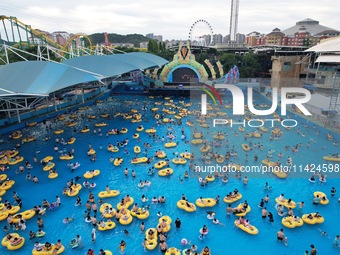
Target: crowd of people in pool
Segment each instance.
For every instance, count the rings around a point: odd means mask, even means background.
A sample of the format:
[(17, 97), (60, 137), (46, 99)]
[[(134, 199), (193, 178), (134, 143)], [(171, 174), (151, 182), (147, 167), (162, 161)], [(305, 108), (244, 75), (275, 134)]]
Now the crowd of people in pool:
[[(225, 143), (220, 140), (210, 140), (209, 134), (201, 132), (203, 150), (210, 148), (200, 156), (191, 153), (189, 167), (194, 170), (196, 165), (195, 160), (203, 159), (204, 164), (209, 164), (220, 155), (216, 152), (225, 144), (226, 152), (223, 156), (230, 161), (230, 164), (237, 164), (232, 161), (239, 160), (236, 145), (230, 144), (229, 139), (226, 139)], [(183, 126), (181, 129), (181, 134), (177, 137), (176, 131), (174, 125), (182, 125), (182, 121), (169, 118), (170, 125), (162, 122), (162, 118), (167, 116), (160, 113), (153, 129), (161, 125), (168, 125), (168, 130), (164, 136), (153, 133), (148, 133), (148, 138), (152, 139), (154, 143), (178, 142), (189, 143), (189, 136)], [(94, 228), (101, 226), (104, 222), (101, 215), (99, 221), (97, 218), (98, 206), (104, 203), (103, 199), (96, 200), (91, 190), (85, 204), (86, 210), (84, 214), (84, 220), (92, 224)], [(37, 214), (42, 215), (46, 214), (46, 209), (51, 210), (58, 208), (61, 204), (60, 197), (57, 196), (55, 202), (50, 203), (45, 199), (41, 205), (33, 207)], [(156, 229), (157, 233), (147, 233), (153, 235), (157, 234), (160, 240), (159, 249), (164, 253), (168, 248), (167, 241), (167, 236), (162, 230), (167, 227), (167, 222), (162, 222)], [(253, 156), (255, 163), (258, 159), (257, 151), (264, 151), (265, 145), (260, 142), (252, 143), (249, 138), (245, 136), (245, 141), (249, 141), (249, 154), (254, 152)], [(270, 222), (274, 221), (273, 214), (267, 211), (266, 205), (269, 201), (269, 196), (267, 195), (258, 203), (261, 210), (262, 219), (268, 217)], [(232, 208), (230, 203), (226, 209), (226, 213), (230, 218), (230, 214), (238, 214), (246, 212), (249, 205), (245, 199), (241, 207), (236, 207)], [(75, 150), (59, 149), (58, 144), (66, 145), (67, 142), (62, 138), (56, 137), (55, 142), (54, 151), (71, 156), (75, 155)], [(112, 144), (110, 142), (107, 147), (123, 148), (126, 156), (130, 155), (128, 148), (129, 140), (125, 139)], [(9, 227), (3, 229), (8, 232), (12, 226), (15, 229), (25, 230), (25, 220), (21, 219), (15, 224), (9, 216), (7, 220)], [(157, 154), (149, 156), (152, 146), (150, 143), (144, 143), (144, 149), (142, 152), (148, 159), (146, 163), (149, 164), (155, 161)], [(286, 145), (283, 149), (287, 154), (296, 153), (305, 145), (301, 143), (291, 145)], [(37, 232), (30, 231), (30, 238), (33, 239), (44, 234), (43, 229), (43, 221), (40, 217), (37, 224), (38, 228)], [(73, 187), (77, 185), (80, 178), (69, 180), (63, 190), (64, 194), (69, 191), (72, 195), (74, 191)], [(291, 208), (286, 213), (284, 206), (278, 205), (276, 208), (278, 215), (282, 216), (286, 215), (297, 217)], [(182, 241), (183, 246), (189, 245), (190, 248), (185, 249), (185, 254), (194, 254), (199, 251), (197, 246), (186, 241)], [(282, 228), (277, 233), (277, 240), (282, 241), (285, 245), (289, 244)], [(243, 216), (239, 216), (237, 221), (247, 228), (251, 228), (250, 221)], [(38, 241), (33, 248), (38, 251), (42, 249), (48, 250), (51, 244), (47, 242), (42, 246)], [(137, 213), (140, 208), (142, 213), (149, 210), (150, 206), (140, 207), (135, 203), (131, 210)], [(216, 215), (211, 210), (208, 215), (214, 224), (225, 225), (216, 218)], [(210, 232), (205, 224), (199, 231), (200, 235), (201, 240)], [(152, 203), (165, 203), (166, 199), (164, 196), (152, 197)], [(201, 187), (208, 184), (207, 178), (213, 178), (211, 174), (203, 178), (199, 176)], [(109, 133), (118, 134), (125, 129), (114, 128), (106, 132), (106, 137), (108, 137)], [(150, 186), (151, 182), (147, 180), (140, 180), (138, 185), (139, 187)], [(77, 162), (68, 164), (73, 172), (81, 165)], [(215, 173), (215, 177), (222, 177), (222, 181), (226, 183), (231, 176), (227, 174), (219, 176)], [(225, 196), (229, 198), (234, 198), (239, 194), (237, 189)], [(211, 254), (209, 246), (207, 246), (202, 249), (201, 254), (206, 255)], [(275, 163), (280, 166), (284, 154), (280, 152)], [(126, 243), (123, 239), (118, 246), (122, 253), (126, 247)], [(28, 172), (26, 179), (31, 180), (36, 183), (39, 182), (36, 176), (31, 177)], [(275, 140), (280, 138), (282, 134), (278, 133), (270, 136), (270, 140)], [(324, 184), (326, 181), (326, 176), (321, 174), (316, 177)], [(15, 202), (21, 207), (22, 201), (15, 192)], [(334, 243), (335, 247), (339, 247), (340, 241), (340, 237), (336, 235)], [(75, 205), (80, 206), (82, 205), (81, 197), (77, 195)], [(87, 188), (92, 188), (94, 184), (86, 181), (82, 185)], [(75, 239), (78, 246), (82, 246), (81, 237), (78, 235)], [(148, 167), (148, 174), (153, 175), (155, 171), (155, 167)], [(313, 244), (311, 247), (310, 255), (315, 255), (317, 251)], [(272, 160), (274, 151), (268, 151), (267, 159)], [(241, 183), (248, 186), (248, 177), (244, 176)], [(116, 219), (119, 220), (121, 215), (125, 213), (124, 209), (116, 214)], [(22, 173), (26, 170), (22, 164), (18, 169), (18, 174)], [(216, 134), (221, 138), (224, 136), (228, 137), (228, 133), (220, 132)], [(128, 195), (120, 201), (123, 204), (130, 201)], [(292, 164), (293, 158), (289, 155), (285, 163)], [(178, 217), (175, 222), (176, 228), (180, 228), (181, 224)], [(323, 198), (315, 197), (313, 203), (318, 204)], [(91, 230), (92, 240), (96, 240), (96, 231)], [(91, 160), (95, 161), (97, 158), (97, 153), (91, 154)], [(32, 165), (26, 160), (26, 169), (30, 169)], [(126, 168), (124, 171), (124, 175), (128, 176), (130, 169)], [(132, 177), (136, 178), (136, 173), (131, 168), (131, 173)], [(94, 250), (88, 249), (87, 255), (94, 254)], [(11, 204), (5, 201), (5, 208), (10, 208)], [(339, 153), (330, 153), (335, 158), (339, 157)], [(300, 202), (299, 207), (300, 211), (304, 206), (304, 202)], [(141, 231), (145, 231), (143, 221), (140, 226)], [(271, 190), (271, 187), (266, 183), (264, 189)], [(316, 180), (314, 175), (308, 179), (312, 182)], [(72, 217), (65, 219), (65, 224), (71, 221)], [(184, 195), (181, 199), (187, 201), (189, 207), (191, 206)], [(204, 120), (197, 112), (196, 114), (199, 120)], [(307, 216), (310, 217), (318, 217), (318, 213)], [(99, 129), (94, 133), (101, 134), (103, 130)], [(142, 203), (148, 200), (143, 194)], [(332, 188), (332, 197), (336, 192), (335, 188)], [(239, 136), (239, 132), (235, 131), (232, 135)], [(309, 141), (305, 146), (308, 149), (311, 145)], [(171, 161), (166, 157), (167, 167)], [(177, 152), (173, 154), (176, 158), (180, 157)], [(216, 196), (215, 202), (219, 202), (219, 196)], [(109, 208), (104, 212), (109, 213), (112, 208)], [(100, 254), (105, 254), (105, 250), (100, 250)], [(92, 149), (91, 143), (89, 145), (88, 152)], [(109, 161), (114, 162), (115, 158), (111, 157)], [(59, 239), (55, 244), (62, 245)], [(238, 172), (237, 177), (241, 179), (241, 174)], [(157, 216), (162, 217), (161, 212), (158, 212)], [(142, 245), (146, 249), (145, 239)], [(248, 161), (248, 154), (247, 154), (244, 161)], [(188, 178), (188, 171), (183, 175)], [(285, 197), (282, 195), (279, 198), (280, 201)], [(333, 140), (333, 145), (336, 146), (337, 142)], [(137, 141), (141, 142), (143, 141), (140, 137)], [(37, 162), (36, 155), (33, 162)], [(316, 126), (313, 129), (318, 133)], [(305, 134), (298, 130), (298, 133)], [(198, 133), (198, 129), (193, 132)], [(52, 171), (57, 170), (52, 167)], [(289, 198), (287, 204), (291, 202)], [(315, 143), (314, 138), (311, 142)]]

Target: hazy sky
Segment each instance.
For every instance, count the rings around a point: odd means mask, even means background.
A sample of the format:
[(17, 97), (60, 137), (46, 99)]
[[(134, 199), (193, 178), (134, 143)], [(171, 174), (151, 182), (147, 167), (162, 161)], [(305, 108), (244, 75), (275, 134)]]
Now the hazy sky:
[[(163, 39), (187, 39), (190, 27), (197, 19), (205, 19), (210, 23), (214, 33), (220, 33), (225, 35), (229, 32), (230, 0), (125, 0), (59, 0), (55, 1), (49, 0), (14, 0), (8, 1), (0, 0), (0, 15), (13, 16), (32, 27), (51, 32), (59, 30), (75, 33), (80, 32), (89, 34), (97, 32), (102, 32), (126, 34), (137, 33), (144, 34), (151, 33), (163, 35)], [(283, 29), (293, 26), (295, 22), (307, 18), (319, 20), (322, 25), (340, 30), (340, 0), (333, 0), (240, 0), (239, 9), (239, 32), (246, 34), (255, 30), (264, 33), (268, 33), (276, 27)], [(194, 33), (198, 35), (208, 32), (208, 28), (203, 24), (195, 26)], [(0, 31), (2, 26), (0, 22)]]

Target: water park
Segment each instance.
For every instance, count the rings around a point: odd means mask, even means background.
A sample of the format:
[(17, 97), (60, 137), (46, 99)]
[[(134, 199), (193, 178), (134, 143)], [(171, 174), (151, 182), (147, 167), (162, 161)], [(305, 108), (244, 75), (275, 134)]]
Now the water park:
[[(1, 254), (89, 254), (151, 254), (182, 255), (251, 254), (309, 254), (303, 252), (316, 249), (322, 254), (338, 254), (340, 245), (340, 235), (337, 216), (340, 212), (339, 185), (340, 158), (339, 145), (340, 135), (338, 131), (330, 130), (306, 117), (302, 107), (289, 107), (283, 112), (281, 99), (274, 110), (265, 116), (254, 114), (254, 110), (272, 110), (274, 90), (262, 91), (256, 81), (240, 82), (238, 69), (236, 65), (225, 74), (221, 68), (218, 79), (211, 81), (205, 67), (197, 62), (188, 45), (181, 45), (171, 62), (148, 53), (115, 54), (110, 56), (86, 56), (68, 59), (61, 64), (43, 61), (26, 61), (9, 64), (0, 68), (1, 103), (0, 202)], [(238, 101), (230, 89), (217, 87), (218, 83), (233, 85), (244, 94), (243, 101)], [(235, 115), (236, 105), (244, 105), (244, 115)]]

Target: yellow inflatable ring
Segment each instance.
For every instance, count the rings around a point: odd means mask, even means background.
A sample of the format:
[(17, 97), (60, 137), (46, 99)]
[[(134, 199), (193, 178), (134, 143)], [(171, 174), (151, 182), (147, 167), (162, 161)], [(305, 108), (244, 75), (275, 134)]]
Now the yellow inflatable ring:
[(313, 193), (314, 197), (315, 197), (319, 196), (320, 200), (320, 202), (319, 203), (323, 205), (327, 205), (329, 202), (329, 201), (325, 193), (318, 191), (317, 191)]
[(188, 203), (190, 206), (191, 207), (187, 206), (187, 201), (185, 200), (179, 200), (177, 203), (177, 207), (184, 210), (188, 212), (192, 212), (196, 211), (196, 207), (195, 204), (188, 202)]
[(203, 140), (201, 139), (194, 139), (190, 142), (193, 144), (202, 144), (203, 142)]
[(186, 164), (187, 162), (188, 161), (184, 158), (175, 158), (171, 161), (175, 164)]
[(148, 210), (147, 210), (144, 212), (143, 213), (141, 207), (140, 209), (139, 207), (137, 212), (130, 211), (132, 212), (130, 212), (132, 216), (137, 217), (139, 219), (144, 219), (148, 218), (150, 214)]
[(324, 217), (320, 216), (322, 217), (315, 217), (315, 213), (311, 213), (311, 214), (313, 217), (313, 219), (308, 218), (309, 214), (304, 214), (302, 217), (302, 219), (305, 223), (310, 224), (320, 224), (324, 222)]
[(289, 204), (287, 199), (282, 199), (284, 200), (280, 201), (279, 198), (278, 196), (275, 200), (277, 204), (279, 204), (285, 206), (286, 208), (290, 208), (294, 209), (296, 207), (296, 203), (292, 200), (291, 201)]
[(116, 225), (115, 222), (105, 222), (105, 227), (102, 227), (99, 223), (98, 226), (98, 230), (102, 231), (109, 230), (113, 229)]
[(202, 207), (212, 207), (216, 205), (216, 200), (212, 198), (202, 198), (202, 202), (201, 199), (197, 199), (195, 203), (196, 203), (197, 206)]
[(116, 158), (114, 161), (114, 165), (117, 166), (121, 165), (123, 162), (123, 158)]
[(7, 234), (2, 240), (2, 245), (6, 247), (7, 247), (8, 250), (17, 250), (21, 248), (24, 244), (25, 242), (25, 238), (21, 237), (19, 234), (15, 233), (10, 233), (11, 236), (17, 238), (17, 241), (13, 242), (11, 242), (8, 240), (7, 239)]
[(181, 251), (176, 248), (172, 247), (171, 248), (167, 248), (169, 249), (165, 252), (165, 255), (180, 255), (181, 253), (179, 252)]
[[(127, 225), (131, 223), (133, 219), (133, 217), (129, 214), (131, 213), (127, 213), (127, 214), (121, 216), (119, 220), (120, 224), (125, 225)], [(126, 219), (124, 218), (127, 217)]]
[[(244, 216), (251, 211), (251, 206), (250, 208), (249, 204), (245, 212), (241, 213), (236, 213), (235, 215), (239, 217), (242, 216)], [(242, 203), (238, 205), (238, 208), (243, 208), (243, 204)]]
[(53, 179), (54, 179), (58, 177), (58, 173), (54, 172), (56, 173), (49, 173), (48, 178)]
[(135, 146), (134, 149), (134, 153), (139, 154), (141, 152), (141, 148), (139, 146)]
[(134, 203), (134, 199), (131, 197), (130, 196), (130, 201), (126, 203), (123, 205), (122, 205), (120, 201), (117, 205), (117, 209), (120, 210), (123, 208), (128, 209), (128, 207), (132, 205)]
[(135, 164), (144, 163), (148, 161), (149, 159), (146, 157), (142, 157), (140, 158), (135, 158), (131, 159), (131, 163)]
[(53, 167), (54, 169), (55, 163), (51, 162), (48, 162), (46, 166), (43, 167), (44, 172), (45, 171), (48, 171), (52, 169)]
[(167, 164), (167, 162), (165, 161), (160, 161), (156, 163), (155, 162), (154, 166), (156, 169), (160, 169), (166, 166)]
[(102, 191), (98, 193), (98, 197), (100, 198), (113, 197), (117, 196), (121, 193), (117, 190), (110, 190), (109, 192), (105, 191)]
[(165, 216), (167, 215), (161, 217), (161, 219), (160, 217), (158, 221), (160, 224), (163, 220), (164, 219), (165, 220), (167, 224), (171, 224), (172, 222), (172, 220), (170, 216)]
[(299, 227), (303, 225), (303, 220), (300, 218), (294, 218), (293, 216), (290, 216), (282, 218), (282, 225), (288, 228), (292, 228)]
[(238, 220), (235, 220), (234, 223), (235, 226), (244, 231), (248, 233), (248, 234), (257, 235), (258, 233), (258, 229), (254, 226), (250, 225), (247, 227), (242, 224), (240, 224)]
[(177, 143), (175, 142), (168, 142), (170, 143), (165, 143), (164, 145), (166, 148), (170, 148), (178, 146), (177, 145)]
[(232, 197), (225, 196), (223, 200), (225, 203), (232, 203), (237, 201), (241, 199), (242, 198), (242, 194), (238, 193), (236, 196), (231, 198)]
[(174, 170), (171, 168), (166, 168), (158, 171), (158, 175), (163, 177), (168, 176), (173, 174)]
[(70, 193), (70, 190), (67, 190), (66, 194), (69, 196), (74, 196), (78, 195), (79, 191), (78, 189), (73, 189), (73, 193)]
[(63, 155), (59, 157), (61, 160), (71, 160), (75, 157), (73, 155), (69, 156), (70, 155)]

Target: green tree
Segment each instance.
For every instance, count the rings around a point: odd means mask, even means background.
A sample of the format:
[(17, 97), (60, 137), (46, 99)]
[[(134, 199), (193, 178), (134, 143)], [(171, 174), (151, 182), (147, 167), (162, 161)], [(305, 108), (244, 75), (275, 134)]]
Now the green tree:
[(203, 61), (209, 58), (209, 57), (208, 53), (204, 52), (202, 52), (198, 54), (195, 54), (195, 60), (200, 63), (202, 64), (205, 62)]
[(240, 57), (239, 63), (240, 65), (239, 66), (240, 76), (244, 78), (249, 77), (256, 77), (256, 73), (259, 72), (260, 69), (259, 56), (251, 52), (249, 53), (244, 55)]
[(225, 72), (226, 74), (233, 66), (238, 64), (238, 60), (235, 54), (228, 53), (224, 53), (218, 57), (222, 65)]
[(153, 53), (159, 53), (159, 48), (158, 41), (153, 39), (151, 39), (148, 44), (148, 52)]
[[(145, 42), (150, 40), (150, 39), (140, 34), (132, 34), (122, 35), (113, 33), (109, 33), (108, 36), (108, 40), (112, 43), (130, 43), (134, 44), (135, 47), (139, 47), (139, 45), (141, 42)], [(101, 44), (104, 42), (105, 38), (104, 33), (97, 33), (89, 35), (93, 45), (100, 44)]]

